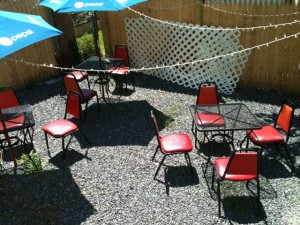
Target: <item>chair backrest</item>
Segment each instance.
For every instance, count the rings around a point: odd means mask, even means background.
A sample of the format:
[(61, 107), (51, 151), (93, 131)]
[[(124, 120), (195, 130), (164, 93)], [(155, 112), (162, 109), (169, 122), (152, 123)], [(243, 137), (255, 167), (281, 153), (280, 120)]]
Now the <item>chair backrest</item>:
[(293, 104), (290, 100), (286, 99), (282, 104), (278, 116), (276, 120), (275, 126), (279, 126), (286, 134), (286, 142), (288, 141), (290, 134), (293, 117), (294, 113), (294, 109)]
[(232, 152), (228, 163), (224, 173), (222, 179), (224, 179), (226, 175), (251, 175), (258, 176), (258, 174), (259, 168), (258, 170), (259, 161), (258, 159), (259, 155), (257, 151), (247, 151), (243, 152), (239, 151), (234, 151)]
[(3, 109), (13, 107), (20, 105), (20, 103), (15, 93), (12, 88), (7, 88), (0, 91), (0, 108)]
[(152, 110), (151, 111), (151, 115), (155, 131), (158, 143), (160, 144), (160, 136), (158, 127), (156, 118)]
[(72, 67), (71, 63), (70, 62), (66, 56), (62, 51), (59, 51), (55, 53), (55, 56), (57, 64), (60, 67), (68, 68)]
[(124, 65), (130, 67), (129, 57), (128, 50), (126, 45), (116, 45), (115, 50), (115, 58), (119, 58), (124, 59)]
[(217, 87), (215, 83), (213, 82), (205, 82), (200, 84), (198, 90), (198, 94), (196, 104), (199, 105), (216, 104), (220, 103), (219, 102), (218, 98)]
[(64, 76), (64, 81), (65, 89), (67, 93), (71, 91), (78, 93), (81, 97), (82, 95), (81, 90), (77, 81), (75, 77), (72, 73), (69, 73)]
[(68, 94), (66, 106), (65, 114), (64, 118), (66, 119), (67, 115), (71, 115), (76, 118), (81, 122), (81, 112), (82, 110), (81, 105), (80, 98), (79, 94), (73, 91), (69, 91)]

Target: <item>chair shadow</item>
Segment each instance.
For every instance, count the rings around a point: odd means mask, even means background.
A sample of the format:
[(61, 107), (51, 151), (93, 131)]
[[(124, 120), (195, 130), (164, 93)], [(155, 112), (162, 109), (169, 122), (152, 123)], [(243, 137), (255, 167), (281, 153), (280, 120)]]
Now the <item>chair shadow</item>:
[[(150, 115), (150, 111), (153, 110), (157, 117), (160, 129), (163, 128), (164, 121), (168, 120), (170, 121), (174, 120), (170, 117), (165, 115), (161, 112), (157, 110), (146, 101), (142, 100), (143, 101), (118, 102), (111, 104), (101, 104), (100, 113), (98, 112), (96, 104), (90, 105), (88, 110), (86, 119), (82, 124), (82, 130), (85, 134), (91, 143), (90, 147), (99, 146), (136, 145), (147, 146), (155, 135)], [(77, 131), (74, 135), (75, 139), (82, 140), (82, 135)], [(82, 145), (86, 143), (84, 140), (78, 142)]]
[(278, 154), (280, 155), (274, 157), (274, 154), (271, 155), (273, 156), (267, 155), (263, 155), (261, 158), (260, 165), (260, 174), (265, 177), (271, 179), (283, 178), (287, 178), (292, 176), (290, 165), (288, 159), (283, 159), (282, 154)]
[[(260, 191), (261, 199), (272, 199), (277, 198), (277, 193), (271, 183), (268, 177), (266, 177), (260, 173)], [(217, 182), (214, 182), (214, 186), (212, 189), (212, 173), (214, 164), (210, 163), (207, 168), (206, 174), (204, 174), (204, 170), (206, 165), (204, 162), (202, 165), (201, 163), (201, 168), (204, 175), (203, 177), (207, 185), (208, 190), (212, 199), (217, 200), (216, 183)], [(255, 182), (256, 181), (253, 181), (249, 183), (250, 190), (251, 188), (251, 187), (256, 185)], [(242, 185), (246, 183), (244, 182), (238, 182)], [(254, 188), (254, 187), (252, 188), (253, 190)]]
[(232, 149), (231, 148), (230, 144), (226, 143), (220, 143), (212, 142), (210, 143), (206, 142), (204, 143), (200, 143), (200, 145), (198, 149), (198, 153), (200, 156), (206, 160), (208, 159), (209, 153), (211, 157), (218, 157), (229, 156)]
[[(19, 160), (23, 154), (27, 154), (31, 152), (34, 148), (33, 144), (30, 143), (25, 145), (21, 144), (12, 147), (12, 148), (15, 154), (16, 160)], [(5, 148), (3, 151), (2, 160), (5, 162), (13, 162), (12, 156), (11, 156), (9, 148)]]
[(74, 180), (70, 171), (68, 170), (52, 170), (48, 171), (41, 171), (37, 173), (14, 175), (8, 174), (0, 176), (1, 180), (1, 188), (0, 186), (1, 197), (0, 212), (1, 210), (0, 224), (4, 225), (13, 224), (17, 225), (26, 224), (36, 225), (57, 224), (69, 224), (78, 225), (87, 220), (87, 218), (94, 214), (96, 210), (91, 203), (87, 200)]
[[(259, 214), (257, 214), (256, 195), (256, 181), (249, 182), (249, 188), (246, 187), (246, 182), (229, 182), (223, 181), (221, 184), (221, 217), (227, 218), (230, 222), (234, 222), (244, 224), (253, 223), (257, 223), (261, 221), (266, 221), (267, 217), (263, 206), (260, 201), (259, 206)], [(271, 198), (276, 198), (277, 195), (271, 184), (265, 179), (260, 179), (260, 192), (261, 196), (260, 199)], [(212, 198), (216, 203), (216, 209), (217, 207), (217, 200), (216, 181), (212, 189), (211, 182), (212, 177), (205, 176), (206, 182), (208, 185), (209, 192)], [(212, 168), (209, 169), (212, 170)]]
[(74, 149), (68, 148), (65, 152), (65, 159), (63, 159), (63, 152), (62, 150), (52, 157), (50, 157), (49, 163), (50, 163), (61, 169), (66, 169), (70, 167), (77, 162), (81, 161), (82, 159), (86, 159), (90, 161), (93, 160), (87, 156), (87, 150), (86, 153), (84, 155)]
[[(223, 209), (224, 217), (228, 219), (231, 223), (233, 222), (243, 224), (257, 223), (261, 221), (266, 221), (267, 216), (265, 211), (261, 203), (259, 205), (259, 214), (257, 214), (256, 196), (226, 196), (220, 201), (222, 202), (221, 206)], [(221, 212), (222, 212), (222, 208), (221, 207)]]
[[(158, 178), (156, 178), (157, 181), (165, 185), (166, 191), (166, 193), (169, 197), (170, 193), (170, 188), (182, 187), (191, 186), (199, 184), (199, 178), (196, 171), (194, 167), (190, 168), (190, 166), (166, 166), (164, 169), (164, 176), (165, 180), (163, 181)], [(191, 170), (191, 168), (193, 170), (193, 174)]]

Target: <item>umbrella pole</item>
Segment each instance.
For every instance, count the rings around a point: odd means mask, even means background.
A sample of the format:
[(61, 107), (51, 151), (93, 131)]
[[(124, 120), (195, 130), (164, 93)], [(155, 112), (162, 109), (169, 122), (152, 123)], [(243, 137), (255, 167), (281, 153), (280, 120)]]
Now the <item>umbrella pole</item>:
[(101, 53), (99, 41), (98, 28), (97, 17), (97, 13), (98, 12), (94, 11), (94, 21), (95, 37), (96, 49), (98, 56), (99, 60), (99, 64), (100, 68), (102, 68), (101, 65)]

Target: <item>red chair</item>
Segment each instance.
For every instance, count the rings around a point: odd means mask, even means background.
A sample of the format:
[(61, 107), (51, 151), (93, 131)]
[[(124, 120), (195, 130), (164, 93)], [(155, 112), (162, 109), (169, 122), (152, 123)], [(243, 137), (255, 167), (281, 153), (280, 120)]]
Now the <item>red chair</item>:
[(283, 146), (290, 161), (292, 173), (294, 170), (294, 165), (290, 154), (287, 145), (288, 140), (290, 135), (294, 111), (293, 103), (286, 99), (282, 104), (278, 115), (274, 125), (266, 125), (261, 128), (263, 129), (255, 130), (250, 130), (246, 131), (247, 139), (247, 147), (249, 144), (249, 139), (255, 145), (260, 146), (260, 155), (262, 155), (263, 150), (265, 146), (269, 146), (273, 145), (278, 149), (279, 146)]
[[(121, 66), (117, 67), (113, 67), (109, 69), (109, 72), (111, 76), (116, 78), (117, 79), (124, 78), (125, 80), (126, 90), (129, 90), (127, 89), (127, 85), (128, 81), (127, 78), (130, 74), (130, 69), (129, 71), (130, 64), (128, 50), (126, 45), (116, 45), (115, 50), (115, 58), (119, 58), (124, 59), (124, 64)], [(133, 76), (131, 75), (133, 90), (135, 90), (135, 85)]]
[[(4, 119), (1, 112), (0, 113), (0, 117), (1, 121), (0, 126), (0, 133), (5, 135), (4, 136), (6, 137), (0, 140), (2, 149), (3, 148), (9, 148), (11, 156), (14, 162), (14, 165), (17, 166), (15, 153), (12, 148), (12, 146), (16, 145), (20, 141), (25, 145), (26, 135), (29, 134), (32, 143), (33, 135), (33, 128), (28, 128), (24, 129), (27, 131), (24, 131), (23, 125), (25, 120), (25, 116), (24, 114), (18, 115), (14, 115), (13, 117), (6, 119)], [(11, 88), (3, 88), (0, 92), (0, 110), (17, 106), (21, 105), (13, 89)], [(10, 132), (14, 132), (16, 131), (20, 131), (23, 133), (24, 139), (25, 140), (21, 140), (17, 135), (12, 136), (8, 136)], [(13, 143), (12, 140), (16, 140)]]
[[(63, 76), (70, 73), (74, 75), (77, 81), (80, 82), (86, 80), (88, 85), (89, 90), (90, 88), (89, 75), (87, 72), (83, 71), (69, 70), (70, 71), (66, 71), (61, 75)], [(72, 66), (70, 62), (67, 58), (63, 52), (59, 51), (60, 52), (56, 52), (55, 55), (56, 60), (59, 67), (67, 68), (71, 68)]]
[(66, 74), (70, 74), (74, 75), (75, 78), (77, 82), (81, 82), (82, 81), (87, 80), (88, 88), (89, 90), (90, 88), (90, 84), (88, 76), (88, 73), (83, 71), (74, 71), (76, 70), (72, 71), (66, 72)]
[(215, 162), (215, 166), (213, 170), (212, 181), (212, 189), (214, 189), (214, 185), (215, 173), (216, 172), (218, 203), (218, 214), (221, 218), (221, 208), (220, 183), (225, 180), (228, 181), (240, 182), (241, 181), (247, 181), (247, 189), (250, 180), (256, 180), (257, 184), (257, 193), (256, 197), (257, 203), (257, 214), (259, 213), (260, 195), (259, 169), (258, 168), (259, 164), (258, 161), (259, 154), (255, 151), (251, 151), (244, 149), (245, 152), (238, 151), (240, 152), (233, 151), (230, 157), (226, 157), (216, 158)]
[(158, 149), (160, 149), (161, 153), (164, 155), (155, 173), (154, 178), (155, 179), (166, 157), (167, 156), (175, 154), (184, 154), (186, 160), (188, 165), (190, 166), (193, 175), (193, 171), (189, 154), (189, 152), (191, 152), (193, 148), (191, 140), (188, 134), (183, 133), (173, 134), (169, 134), (161, 136), (159, 133), (159, 131), (155, 115), (154, 115), (153, 111), (151, 111), (151, 115), (153, 122), (156, 135), (158, 143), (158, 145), (152, 158), (153, 162), (157, 153)]
[[(65, 152), (69, 145), (73, 137), (73, 133), (78, 130), (82, 134), (86, 141), (90, 144), (89, 140), (87, 138), (81, 130), (79, 129), (81, 124), (81, 108), (80, 97), (78, 93), (71, 91), (68, 94), (64, 119), (62, 119), (56, 120), (47, 124), (42, 127), (43, 132), (44, 131), (47, 148), (49, 150), (48, 138), (48, 134), (55, 138), (61, 138), (62, 140), (63, 157), (65, 160)], [(79, 120), (78, 125), (71, 121), (66, 118), (72, 116), (77, 119)], [(65, 145), (65, 138), (70, 135), (72, 135), (71, 136), (66, 146)]]
[[(212, 82), (204, 82), (199, 85), (197, 98), (196, 105), (202, 105), (219, 104), (219, 102), (216, 83)], [(194, 133), (195, 137), (195, 146), (198, 142), (197, 127), (194, 121), (196, 121), (198, 125), (205, 126), (212, 124), (213, 122), (214, 126), (224, 126), (225, 121), (224, 120), (220, 114), (208, 113), (198, 113), (194, 115), (194, 118), (192, 124), (192, 132)], [(206, 138), (209, 139), (208, 136), (207, 132), (204, 132), (204, 136), (203, 141), (204, 143)]]
[(71, 91), (73, 91), (79, 94), (82, 103), (85, 103), (85, 111), (84, 120), (86, 119), (87, 109), (88, 104), (91, 99), (95, 97), (96, 97), (98, 109), (99, 113), (100, 111), (99, 98), (97, 92), (97, 91), (90, 89), (86, 89), (80, 88), (78, 82), (73, 74), (70, 73), (66, 75), (65, 74), (64, 79), (65, 89), (67, 93)]

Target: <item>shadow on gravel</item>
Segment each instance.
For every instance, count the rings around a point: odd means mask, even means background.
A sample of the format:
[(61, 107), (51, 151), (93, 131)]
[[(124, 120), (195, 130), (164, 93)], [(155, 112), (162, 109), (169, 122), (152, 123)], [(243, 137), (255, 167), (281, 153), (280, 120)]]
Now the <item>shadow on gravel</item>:
[(198, 154), (204, 158), (206, 160), (210, 153), (210, 155), (212, 158), (217, 157), (229, 156), (231, 151), (232, 150), (230, 145), (226, 143), (218, 143), (214, 142), (210, 143), (204, 142), (206, 143), (201, 143), (199, 147), (197, 148), (198, 152)]
[(88, 154), (87, 150), (85, 155), (84, 155), (73, 149), (70, 148), (66, 150), (65, 155), (65, 159), (63, 159), (63, 154), (62, 150), (54, 156), (52, 158), (50, 155), (50, 158), (49, 163), (50, 163), (61, 169), (67, 169), (77, 162), (83, 160), (81, 159), (86, 159), (90, 161), (93, 160), (87, 156), (87, 152)]
[(157, 181), (164, 184), (166, 188), (166, 193), (169, 197), (170, 193), (170, 188), (182, 187), (191, 186), (199, 184), (199, 178), (196, 171), (194, 167), (192, 167), (193, 173), (192, 172), (190, 167), (188, 166), (166, 166), (164, 170), (164, 176), (165, 182), (160, 179), (156, 178)]
[(78, 225), (87, 220), (88, 217), (94, 214), (96, 210), (90, 202), (86, 199), (73, 179), (69, 170), (53, 170), (49, 171), (42, 171), (37, 173), (20, 175), (0, 175), (0, 195), (1, 199), (0, 210), (1, 214), (0, 219), (0, 225), (19, 225), (28, 224), (32, 225), (61, 224), (61, 225), (66, 224)]
[[(280, 156), (275, 158), (273, 157), (263, 156), (261, 159), (260, 174), (265, 177), (270, 179), (285, 178), (292, 177), (293, 175), (291, 172), (290, 165), (288, 160), (281, 157)], [(288, 165), (288, 169), (287, 167)]]
[[(261, 202), (259, 203), (260, 213), (257, 217), (256, 206), (256, 182), (254, 181), (249, 183), (249, 190), (246, 186), (246, 182), (231, 182), (223, 181), (221, 184), (221, 216), (233, 222), (244, 224), (253, 223), (257, 223), (266, 219), (266, 214), (262, 205)], [(212, 165), (209, 165), (206, 175), (204, 178), (206, 182), (211, 198), (215, 201), (216, 207), (218, 203), (216, 181), (213, 188), (212, 185)], [(260, 179), (261, 183), (261, 190), (260, 188), (261, 199), (266, 198), (273, 198), (277, 197), (277, 195), (270, 183), (264, 179)]]
[[(180, 93), (192, 95), (196, 96), (195, 97), (195, 103), (196, 101), (197, 90), (182, 86), (182, 85), (175, 84), (169, 81), (164, 80), (153, 76), (141, 73), (136, 73), (135, 76), (136, 78), (135, 78), (136, 83), (135, 84), (136, 87), (145, 88), (156, 90), (161, 90), (169, 92)], [(137, 79), (136, 79), (137, 77), (139, 78)]]
[[(86, 120), (81, 127), (83, 131), (91, 142), (91, 147), (96, 146), (113, 146), (132, 145), (147, 146), (152, 139), (154, 138), (155, 134), (150, 113), (152, 108), (158, 120), (159, 129), (163, 129), (165, 121), (172, 121), (172, 118), (155, 109), (146, 101), (131, 101), (129, 102), (120, 102), (112, 104), (105, 104), (101, 105), (101, 112), (99, 113), (95, 104), (91, 105), (88, 111)], [(76, 132), (74, 136), (80, 143), (81, 145), (88, 146), (80, 133)]]
[(265, 221), (266, 217), (266, 214), (261, 204), (259, 204), (259, 211), (260, 209), (259, 215), (257, 215), (256, 208), (256, 198), (253, 196), (229, 196), (223, 198), (222, 201), (221, 207), (223, 206), (223, 210), (221, 209), (221, 214), (223, 212), (225, 217), (231, 221), (232, 222), (234, 222), (242, 224), (257, 223), (261, 221)]

